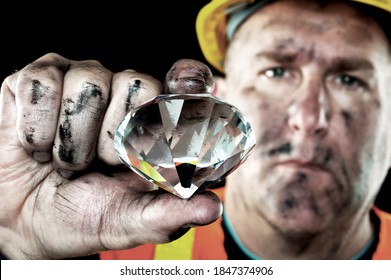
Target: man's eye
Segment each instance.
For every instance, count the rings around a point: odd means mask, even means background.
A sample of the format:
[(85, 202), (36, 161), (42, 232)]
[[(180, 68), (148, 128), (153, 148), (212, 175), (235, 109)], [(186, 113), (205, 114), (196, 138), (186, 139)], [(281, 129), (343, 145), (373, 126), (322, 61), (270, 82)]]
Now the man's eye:
[(269, 69), (265, 71), (265, 75), (270, 78), (282, 78), (287, 76), (288, 74), (288, 70), (282, 67), (278, 67), (276, 68)]
[(337, 80), (338, 83), (343, 86), (354, 87), (359, 87), (363, 85), (362, 81), (354, 77), (347, 75), (342, 75), (338, 77)]

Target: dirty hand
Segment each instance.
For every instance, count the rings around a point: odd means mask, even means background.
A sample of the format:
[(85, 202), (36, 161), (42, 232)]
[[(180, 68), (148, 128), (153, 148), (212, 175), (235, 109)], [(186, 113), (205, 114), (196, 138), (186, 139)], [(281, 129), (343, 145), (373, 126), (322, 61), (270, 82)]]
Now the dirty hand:
[(211, 192), (205, 191), (186, 201), (166, 192), (157, 190), (121, 164), (114, 150), (113, 138), (117, 126), (129, 110), (151, 99), (163, 91), (192, 93), (208, 90), (213, 86), (213, 78), (207, 66), (192, 60), (179, 60), (169, 71), (164, 85), (149, 75), (130, 70), (113, 73), (95, 60), (74, 61), (50, 52), (5, 79), (2, 84), (0, 98), (0, 251), (10, 259), (61, 259), (91, 254), (104, 250), (131, 248), (144, 243), (163, 243), (179, 237), (191, 226), (211, 223), (221, 215), (222, 208), (219, 199)]

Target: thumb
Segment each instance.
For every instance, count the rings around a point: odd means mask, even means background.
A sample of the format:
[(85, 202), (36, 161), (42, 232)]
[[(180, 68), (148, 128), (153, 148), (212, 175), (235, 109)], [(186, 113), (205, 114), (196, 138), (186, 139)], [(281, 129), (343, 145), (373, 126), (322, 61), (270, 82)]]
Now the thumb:
[(203, 63), (199, 61), (191, 59), (181, 59), (174, 63), (166, 75), (164, 83), (164, 87), (165, 93), (187, 94), (208, 93), (212, 93), (215, 85), (215, 79), (209, 67)]
[(222, 203), (219, 197), (212, 191), (207, 190), (194, 195), (188, 199), (182, 199), (171, 194), (167, 193), (161, 194), (154, 205), (145, 212), (144, 218), (148, 220), (150, 225), (155, 229), (152, 230), (162, 233), (159, 238), (163, 238), (160, 240), (156, 240), (156, 242), (168, 242), (180, 237), (191, 227), (202, 226), (207, 225), (214, 222), (221, 216), (223, 209)]

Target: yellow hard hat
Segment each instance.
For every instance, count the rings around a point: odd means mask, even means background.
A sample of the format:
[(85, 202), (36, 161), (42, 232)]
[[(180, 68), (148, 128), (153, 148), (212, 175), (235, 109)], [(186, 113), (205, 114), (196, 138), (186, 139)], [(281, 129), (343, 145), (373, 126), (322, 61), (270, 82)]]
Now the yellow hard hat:
[[(206, 60), (214, 67), (218, 70), (224, 73), (223, 66), (223, 62), (226, 49), (227, 39), (226, 33), (227, 15), (231, 15), (232, 11), (239, 10), (244, 7), (257, 2), (256, 0), (210, 0), (212, 1), (203, 7), (198, 14), (196, 21), (196, 31), (200, 47)], [(391, 13), (391, 0), (349, 0), (364, 3), (381, 9)]]

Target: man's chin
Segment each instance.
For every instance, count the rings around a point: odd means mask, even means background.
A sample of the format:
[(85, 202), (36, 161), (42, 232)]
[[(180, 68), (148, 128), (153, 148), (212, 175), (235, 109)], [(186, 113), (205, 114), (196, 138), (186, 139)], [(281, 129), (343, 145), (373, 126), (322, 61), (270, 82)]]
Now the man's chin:
[(302, 236), (313, 235), (324, 230), (327, 226), (328, 222), (331, 219), (326, 219), (326, 217), (319, 217), (318, 213), (314, 213), (313, 209), (292, 209), (289, 213), (282, 215), (278, 215), (272, 223), (277, 230), (285, 235), (298, 236)]

